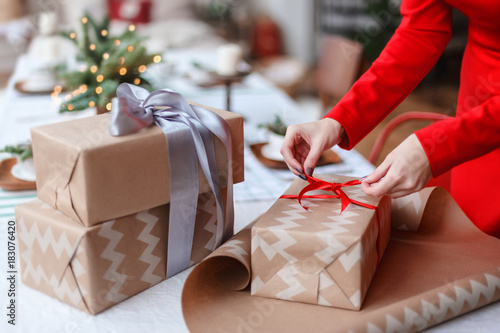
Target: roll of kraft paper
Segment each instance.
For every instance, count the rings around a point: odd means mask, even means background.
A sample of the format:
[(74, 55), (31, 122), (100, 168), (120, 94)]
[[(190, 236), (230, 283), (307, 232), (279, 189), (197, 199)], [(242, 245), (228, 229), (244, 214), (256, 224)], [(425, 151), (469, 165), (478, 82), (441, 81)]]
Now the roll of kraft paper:
[(191, 272), (185, 284), (182, 297), (183, 314), (187, 325), (191, 332), (345, 332), (393, 332), (397, 331), (412, 332), (430, 327), (500, 299), (500, 257), (486, 254), (500, 252), (500, 240), (482, 233), (465, 215), (447, 192), (440, 188), (429, 189), (392, 201), (392, 223), (393, 229), (391, 239), (360, 311), (354, 311), (260, 297), (250, 295), (249, 284), (251, 279), (250, 262), (250, 226), (241, 231), (202, 262)]

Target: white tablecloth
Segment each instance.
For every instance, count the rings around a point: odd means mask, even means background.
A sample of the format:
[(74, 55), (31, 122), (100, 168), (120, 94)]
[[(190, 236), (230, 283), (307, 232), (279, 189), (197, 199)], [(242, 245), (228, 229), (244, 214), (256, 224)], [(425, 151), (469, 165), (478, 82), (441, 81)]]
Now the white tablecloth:
[[(96, 316), (89, 315), (51, 298), (20, 283), (19, 256), (17, 256), (17, 278), (16, 297), (17, 315), (15, 327), (7, 324), (7, 261), (6, 257), (7, 243), (7, 221), (11, 220), (14, 205), (30, 200), (37, 194), (33, 191), (11, 193), (0, 190), (0, 309), (0, 322), (1, 332), (136, 332), (140, 331), (155, 332), (188, 332), (182, 316), (180, 299), (183, 284), (191, 268), (115, 306)], [(23, 96), (13, 90), (13, 83), (24, 76), (29, 65), (27, 58), (21, 58), (10, 82), (0, 112), (0, 146), (16, 143), (29, 138), (29, 127), (40, 124), (89, 115), (92, 111), (76, 114), (58, 115), (56, 106), (48, 96)], [(254, 128), (259, 123), (270, 121), (277, 112), (288, 124), (314, 120), (302, 112), (290, 98), (258, 75), (251, 74), (243, 84), (235, 87), (233, 93), (233, 111), (243, 114), (246, 118), (245, 135), (248, 144), (260, 140), (260, 132)], [(235, 232), (241, 229), (268, 209), (291, 180), (286, 177), (279, 177), (261, 166), (247, 151), (246, 182), (235, 186)], [(208, 66), (215, 63), (213, 52), (203, 53), (170, 52), (165, 56), (177, 65), (177, 73), (159, 79), (164, 85), (184, 94), (189, 100), (220, 108), (225, 108), (225, 93), (222, 87), (207, 89), (198, 88), (182, 77), (182, 69), (187, 68), (193, 59)], [(494, 304), (429, 330), (436, 332), (469, 332), (474, 331), (497, 332), (500, 325), (500, 304)], [(355, 151), (348, 152), (336, 149), (345, 162), (337, 171), (360, 177), (368, 174), (374, 168)], [(267, 187), (263, 185), (266, 180), (271, 182)]]

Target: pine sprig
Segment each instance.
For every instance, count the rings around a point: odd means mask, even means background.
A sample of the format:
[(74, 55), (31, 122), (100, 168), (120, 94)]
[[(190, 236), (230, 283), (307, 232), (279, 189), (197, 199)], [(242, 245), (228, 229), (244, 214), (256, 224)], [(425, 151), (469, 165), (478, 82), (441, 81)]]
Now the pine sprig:
[(33, 155), (31, 143), (24, 143), (13, 146), (8, 145), (1, 149), (0, 148), (0, 153), (4, 153), (2, 152), (18, 155), (21, 161), (24, 161), (29, 158), (34, 156)]
[(72, 94), (64, 96), (64, 102), (60, 107), (60, 112), (77, 111), (96, 106), (110, 110), (110, 101), (115, 96), (118, 85), (125, 82), (139, 85), (149, 90), (152, 88), (150, 82), (142, 76), (148, 65), (152, 63), (161, 61), (161, 56), (148, 54), (146, 48), (141, 44), (146, 38), (136, 34), (134, 25), (118, 36), (109, 36), (109, 18), (104, 18), (101, 22), (97, 22), (87, 14), (81, 20), (81, 36), (77, 36), (75, 32), (64, 34), (74, 42), (78, 49), (77, 59), (84, 63), (79, 71), (66, 72), (61, 77), (68, 88), (72, 90)]

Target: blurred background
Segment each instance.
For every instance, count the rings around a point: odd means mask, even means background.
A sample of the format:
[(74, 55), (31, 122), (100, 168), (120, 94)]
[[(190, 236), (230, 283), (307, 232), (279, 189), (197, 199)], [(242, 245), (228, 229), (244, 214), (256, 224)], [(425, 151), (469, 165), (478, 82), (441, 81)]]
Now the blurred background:
[[(243, 51), (244, 60), (257, 72), (292, 98), (304, 113), (315, 119), (322, 117), (349, 89), (353, 82), (369, 68), (393, 34), (401, 19), (399, 12), (400, 1), (378, 0), (139, 0), (0, 0), (0, 100), (19, 59), (23, 54), (36, 58), (53, 58), (70, 57), (77, 51), (73, 44), (60, 34), (81, 33), (83, 16), (87, 15), (99, 23), (104, 17), (110, 17), (109, 34), (118, 34), (132, 26), (136, 33), (147, 38), (144, 43), (148, 53), (163, 54), (162, 62), (168, 63), (169, 52), (177, 50), (212, 50), (228, 42), (238, 44)], [(457, 11), (454, 16), (453, 38), (439, 61), (418, 87), (393, 113), (355, 148), (367, 158), (376, 138), (389, 120), (408, 111), (428, 111), (453, 115), (458, 91), (460, 63), (467, 37), (467, 19)], [(425, 126), (425, 122), (418, 121), (403, 125), (390, 136), (381, 157), (416, 129)], [(61, 39), (56, 51), (46, 40), (48, 36), (55, 40)], [(48, 22), (39, 19), (42, 13), (55, 13)]]

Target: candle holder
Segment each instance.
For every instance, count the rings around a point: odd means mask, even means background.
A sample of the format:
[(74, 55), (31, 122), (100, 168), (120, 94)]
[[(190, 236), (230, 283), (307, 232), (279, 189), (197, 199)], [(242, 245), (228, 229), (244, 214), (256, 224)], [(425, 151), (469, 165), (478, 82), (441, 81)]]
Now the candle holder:
[(231, 87), (233, 83), (242, 82), (245, 77), (251, 73), (250, 71), (239, 71), (234, 75), (221, 75), (216, 72), (211, 72), (209, 73), (212, 78), (216, 81), (222, 82), (225, 84), (226, 90), (226, 109), (227, 111), (231, 111)]

